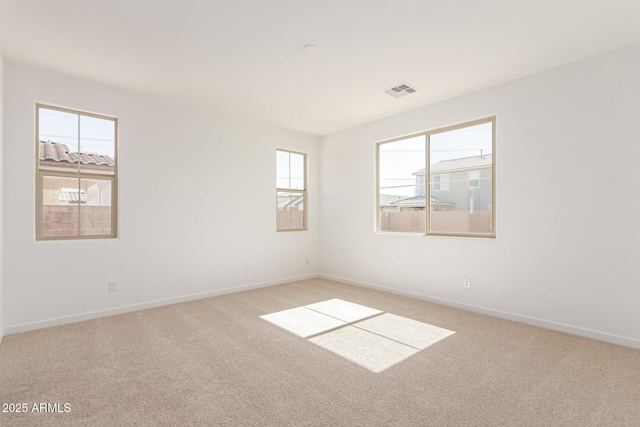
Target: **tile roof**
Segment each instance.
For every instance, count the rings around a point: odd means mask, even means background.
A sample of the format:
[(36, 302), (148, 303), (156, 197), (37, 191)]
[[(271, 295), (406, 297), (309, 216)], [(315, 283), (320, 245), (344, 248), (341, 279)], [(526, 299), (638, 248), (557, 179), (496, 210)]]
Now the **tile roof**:
[(74, 203), (86, 203), (87, 197), (86, 191), (82, 190), (79, 193), (77, 188), (60, 188), (59, 197), (59, 202)]
[(387, 206), (393, 204), (393, 202), (397, 201), (401, 199), (406, 198), (406, 196), (398, 195), (379, 194), (379, 202), (380, 206)]
[[(445, 160), (435, 163), (430, 166), (431, 174), (461, 170), (476, 169), (490, 167), (492, 166), (492, 154), (487, 154), (485, 155)], [(420, 176), (425, 174), (425, 170), (424, 168), (412, 174)]]
[(66, 144), (47, 141), (40, 141), (40, 146), (39, 157), (40, 161), (48, 161), (58, 163), (77, 164), (79, 158), (81, 164), (88, 165), (102, 166), (112, 168), (114, 167), (115, 163), (114, 159), (107, 155), (101, 155), (93, 153), (84, 153), (70, 152), (68, 147)]
[(293, 208), (297, 209), (300, 205), (304, 203), (304, 196), (300, 195), (292, 197), (289, 195), (281, 195), (279, 192), (278, 197), (278, 209), (289, 209)]
[[(423, 194), (419, 196), (415, 196), (391, 202), (390, 204), (395, 205), (403, 205), (408, 206), (406, 205), (416, 206), (414, 205), (424, 206), (426, 198)], [(455, 204), (441, 200), (431, 197), (430, 200), (431, 204), (436, 205), (445, 205), (454, 206)]]

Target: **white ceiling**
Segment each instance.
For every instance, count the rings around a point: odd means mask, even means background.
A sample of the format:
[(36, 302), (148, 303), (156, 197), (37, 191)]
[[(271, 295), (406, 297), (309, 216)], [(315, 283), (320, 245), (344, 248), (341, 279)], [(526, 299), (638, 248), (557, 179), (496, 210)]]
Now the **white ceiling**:
[[(640, 42), (640, 0), (631, 0), (268, 0), (0, 0), (0, 50), (7, 63), (27, 64), (104, 82), (213, 112), (251, 118), (251, 120), (314, 135), (327, 134), (620, 47)], [(397, 100), (380, 92), (403, 81), (413, 85), (420, 92)], [(306, 44), (316, 44), (319, 49), (315, 55), (305, 55), (301, 48)]]

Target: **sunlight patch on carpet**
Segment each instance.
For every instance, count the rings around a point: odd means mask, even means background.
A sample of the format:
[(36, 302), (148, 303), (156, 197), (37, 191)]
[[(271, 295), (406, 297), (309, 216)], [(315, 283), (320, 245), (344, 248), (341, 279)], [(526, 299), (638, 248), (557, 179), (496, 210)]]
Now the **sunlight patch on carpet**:
[(305, 307), (332, 317), (348, 322), (352, 322), (370, 317), (383, 312), (364, 306), (339, 299), (333, 299), (325, 301), (305, 306)]
[(386, 313), (381, 315), (355, 324), (356, 327), (388, 338), (421, 350), (455, 333), (449, 330), (389, 313)]
[(301, 337), (305, 338), (347, 324), (340, 320), (317, 312), (303, 307), (299, 307), (266, 315), (259, 317)]
[(339, 299), (333, 299), (321, 302), (261, 316), (260, 317), (319, 346), (336, 354), (375, 373), (379, 373), (456, 332), (449, 330)]
[(379, 373), (412, 355), (420, 350), (351, 326), (343, 328), (314, 337), (308, 340), (323, 348), (343, 357), (375, 373)]

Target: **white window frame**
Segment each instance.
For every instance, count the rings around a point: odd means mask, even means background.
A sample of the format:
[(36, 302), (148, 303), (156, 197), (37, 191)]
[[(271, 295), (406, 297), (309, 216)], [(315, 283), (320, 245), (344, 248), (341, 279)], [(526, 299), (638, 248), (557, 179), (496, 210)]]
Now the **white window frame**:
[[(36, 240), (76, 240), (117, 238), (118, 186), (118, 164), (119, 160), (118, 149), (118, 118), (115, 117), (41, 103), (36, 103), (35, 115), (36, 119), (36, 129), (35, 136), (36, 148), (35, 152), (36, 170)], [(40, 130), (39, 121), (40, 108), (106, 120), (113, 121), (114, 125), (114, 170), (113, 175), (93, 173), (78, 169), (71, 169), (64, 171), (40, 170)], [(81, 211), (78, 212), (78, 235), (70, 236), (44, 236), (43, 229), (44, 216), (43, 209), (43, 189), (45, 177), (52, 177), (76, 179), (99, 180), (110, 181), (111, 187), (111, 197), (110, 234), (90, 235), (81, 235)]]

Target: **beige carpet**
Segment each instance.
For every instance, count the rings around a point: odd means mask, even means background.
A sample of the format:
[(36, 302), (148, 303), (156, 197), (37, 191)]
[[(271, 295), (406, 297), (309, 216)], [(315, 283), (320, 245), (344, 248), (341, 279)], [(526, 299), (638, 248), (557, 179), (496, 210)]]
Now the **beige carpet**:
[[(8, 336), (0, 349), (0, 403), (27, 403), (28, 413), (0, 413), (0, 426), (59, 425), (96, 426), (184, 425), (251, 426), (640, 426), (640, 351), (445, 307), (421, 301), (319, 279), (315, 279)], [(376, 373), (314, 343), (314, 337), (302, 337), (259, 317), (336, 298), (390, 314), (385, 318), (412, 326), (422, 323), (453, 332)], [(32, 412), (34, 403), (58, 403), (60, 412), (69, 404), (70, 413)]]

